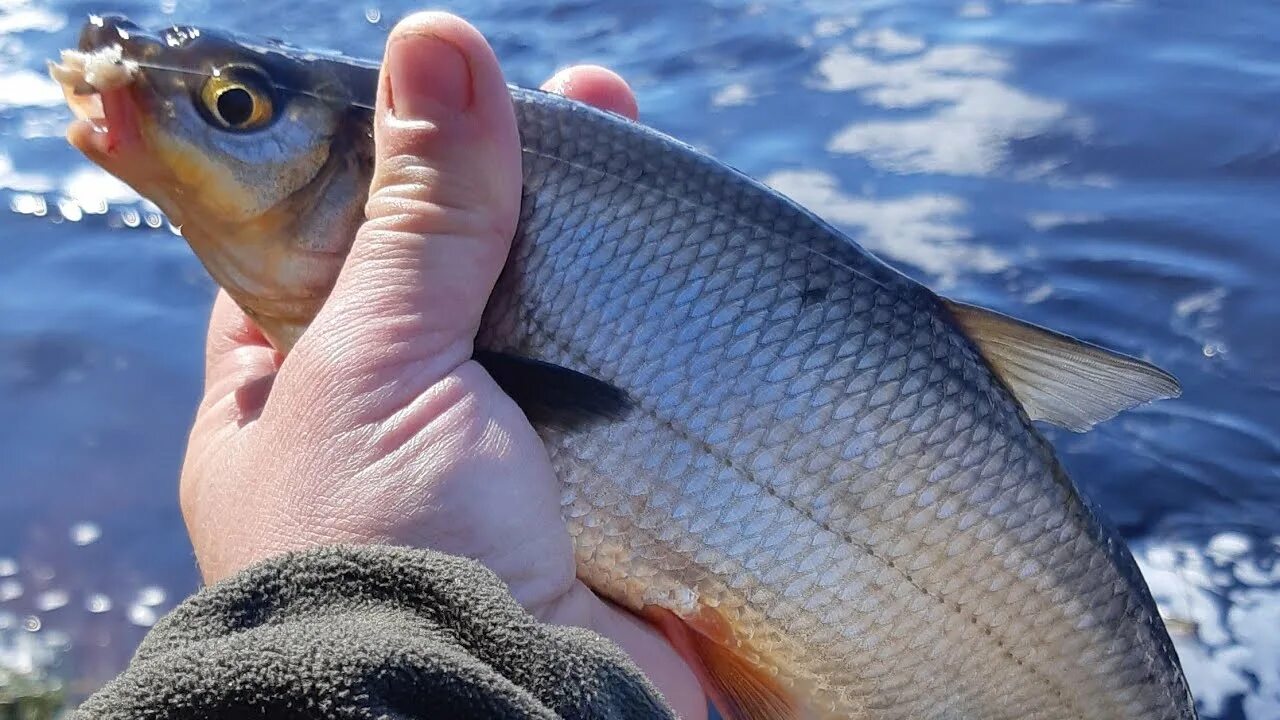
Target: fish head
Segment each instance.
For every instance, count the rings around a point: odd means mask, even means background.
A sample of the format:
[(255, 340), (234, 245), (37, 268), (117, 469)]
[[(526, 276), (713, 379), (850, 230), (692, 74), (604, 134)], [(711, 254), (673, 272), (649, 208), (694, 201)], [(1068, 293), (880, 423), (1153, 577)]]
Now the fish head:
[(87, 157), (156, 204), (180, 230), (211, 274), (255, 321), (277, 348), (286, 352), (314, 316), (333, 285), (361, 218), (372, 170), (370, 109), (377, 67), (334, 55), (305, 52), (276, 41), (254, 40), (189, 26), (175, 26), (153, 33), (120, 16), (94, 16), (84, 25), (77, 48), (49, 67), (79, 119), (68, 128), (67, 139)]

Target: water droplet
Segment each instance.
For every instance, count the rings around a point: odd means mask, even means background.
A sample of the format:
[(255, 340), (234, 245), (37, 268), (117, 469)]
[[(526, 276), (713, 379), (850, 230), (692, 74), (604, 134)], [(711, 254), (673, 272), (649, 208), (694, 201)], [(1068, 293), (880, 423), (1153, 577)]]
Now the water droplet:
[(93, 593), (86, 600), (85, 607), (89, 612), (97, 614), (108, 612), (112, 609), (112, 601), (106, 595), (99, 593)]
[(158, 618), (157, 614), (154, 609), (140, 604), (134, 604), (129, 607), (128, 614), (129, 621), (135, 625), (143, 627), (150, 627), (154, 625)]
[(163, 216), (157, 213), (151, 212), (145, 213), (145, 224), (152, 229), (157, 229), (161, 227), (163, 223)]
[(0, 581), (0, 602), (12, 600), (22, 596), (23, 592), (23, 587), (21, 583), (16, 580), (8, 580)]
[(138, 603), (144, 606), (153, 607), (163, 604), (167, 596), (165, 590), (157, 586), (150, 586), (140, 589), (138, 597)]
[(381, 9), (374, 7), (369, 7), (365, 9), (365, 17), (368, 22), (372, 24), (378, 23), (381, 19)]
[(141, 222), (141, 217), (138, 211), (132, 208), (121, 211), (121, 220), (126, 227), (135, 228), (139, 226)]
[(71, 530), (71, 538), (74, 544), (78, 546), (86, 546), (98, 540), (101, 536), (101, 530), (99, 526), (90, 522), (82, 522), (73, 526)]
[(8, 577), (16, 574), (18, 570), (17, 562), (11, 558), (4, 557), (0, 557), (0, 577)]
[(69, 601), (69, 594), (65, 591), (56, 589), (43, 592), (37, 597), (35, 605), (41, 612), (47, 612), (59, 609), (67, 605)]
[(33, 615), (24, 617), (22, 625), (25, 630), (29, 632), (36, 632), (40, 630), (42, 626), (42, 623), (39, 617)]

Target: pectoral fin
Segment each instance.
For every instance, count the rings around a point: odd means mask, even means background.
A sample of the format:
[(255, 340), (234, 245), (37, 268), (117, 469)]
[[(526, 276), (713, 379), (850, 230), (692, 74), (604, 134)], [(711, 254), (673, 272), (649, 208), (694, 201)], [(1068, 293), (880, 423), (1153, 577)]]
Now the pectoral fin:
[(798, 720), (803, 716), (794, 697), (781, 685), (773, 674), (747, 659), (733, 642), (732, 628), (722, 615), (713, 608), (705, 607), (694, 617), (683, 618), (660, 606), (647, 606), (641, 614), (659, 628), (698, 677), (699, 681), (724, 720)]
[(597, 378), (551, 363), (499, 352), (477, 350), (472, 357), (486, 369), (498, 384), (520, 407), (532, 424), (571, 430), (601, 422), (615, 421), (625, 417), (631, 407), (631, 400), (625, 391)]
[(1182, 391), (1176, 378), (1152, 364), (977, 306), (944, 300), (959, 325), (976, 345), (993, 370), (1004, 382), (1033, 420), (1041, 420), (1082, 432), (1124, 410), (1152, 401), (1179, 396)]

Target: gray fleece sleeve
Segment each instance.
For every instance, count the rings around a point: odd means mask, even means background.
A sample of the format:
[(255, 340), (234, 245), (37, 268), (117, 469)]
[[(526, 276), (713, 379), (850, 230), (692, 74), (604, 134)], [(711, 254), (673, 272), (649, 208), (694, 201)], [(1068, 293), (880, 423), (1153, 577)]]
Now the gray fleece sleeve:
[(374, 546), (325, 548), (274, 558), (196, 594), (162, 619), (144, 639), (128, 669), (78, 708), (75, 718), (131, 719), (336, 718), (673, 718), (658, 694), (620, 650), (590, 631), (541, 624), (521, 609), (496, 576), (476, 563), (429, 551)]

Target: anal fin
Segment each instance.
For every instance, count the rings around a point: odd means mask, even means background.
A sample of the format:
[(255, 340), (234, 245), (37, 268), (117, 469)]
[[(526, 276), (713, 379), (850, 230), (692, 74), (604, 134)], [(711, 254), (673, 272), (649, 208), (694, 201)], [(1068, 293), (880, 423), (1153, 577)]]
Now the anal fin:
[(641, 614), (664, 634), (680, 656), (688, 663), (724, 720), (799, 720), (802, 716), (800, 706), (790, 692), (783, 688), (774, 675), (744, 657), (739, 650), (731, 645), (733, 634), (730, 624), (717, 610), (704, 606), (695, 617), (681, 617), (662, 607), (653, 605), (645, 607)]

